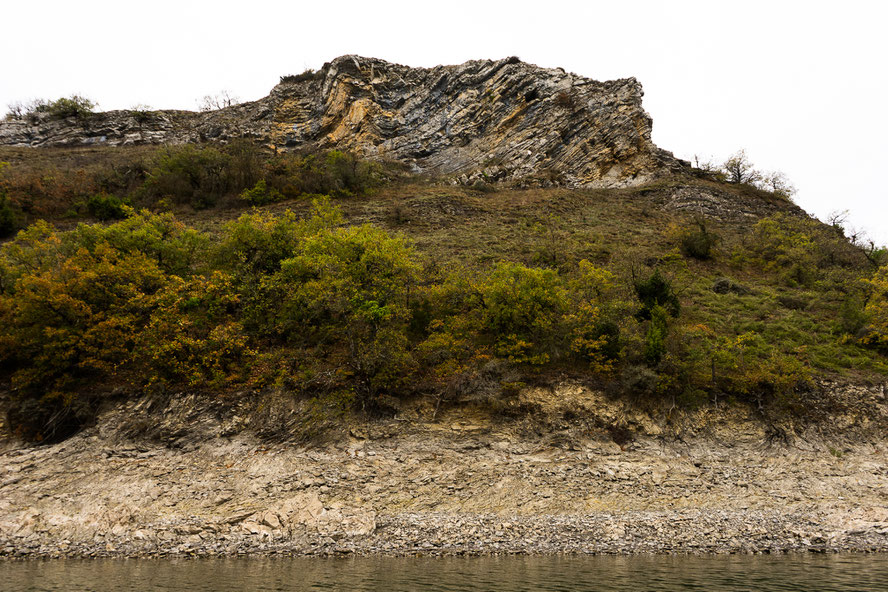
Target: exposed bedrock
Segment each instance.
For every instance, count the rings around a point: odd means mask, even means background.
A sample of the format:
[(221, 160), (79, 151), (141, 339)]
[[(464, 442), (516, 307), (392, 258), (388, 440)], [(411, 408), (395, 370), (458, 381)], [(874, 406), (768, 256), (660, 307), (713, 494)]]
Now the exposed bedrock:
[(114, 111), (58, 120), (46, 115), (0, 123), (0, 144), (39, 147), (52, 146), (154, 144), (229, 140), (239, 137), (248, 137), (281, 149), (339, 149), (353, 151), (372, 158), (393, 159), (409, 163), (417, 171), (465, 180), (533, 180), (577, 186), (620, 186), (640, 184), (688, 166), (651, 142), (652, 119), (642, 108), (643, 87), (633, 78), (600, 82), (555, 69), (542, 68), (513, 59), (470, 61), (460, 65), (414, 68), (348, 54), (326, 64), (317, 73), (294, 77), (274, 87), (267, 98), (205, 113), (182, 111)]

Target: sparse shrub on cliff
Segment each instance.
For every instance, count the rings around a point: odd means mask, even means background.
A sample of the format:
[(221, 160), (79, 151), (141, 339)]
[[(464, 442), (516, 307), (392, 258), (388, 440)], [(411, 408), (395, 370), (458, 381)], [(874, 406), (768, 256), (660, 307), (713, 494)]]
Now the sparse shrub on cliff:
[(46, 110), (50, 115), (61, 118), (66, 117), (83, 117), (93, 112), (97, 104), (88, 98), (76, 94), (66, 98), (60, 98), (50, 103)]
[(674, 234), (683, 255), (689, 257), (700, 260), (708, 260), (712, 258), (714, 249), (720, 239), (716, 234), (708, 230), (704, 221), (697, 219), (692, 226), (687, 226), (675, 229)]
[(20, 101), (16, 101), (7, 105), (7, 112), (3, 118), (8, 121), (20, 120), (24, 117), (26, 112), (26, 108), (24, 104)]
[(748, 184), (753, 185), (761, 180), (763, 174), (754, 168), (752, 164), (749, 160), (745, 150), (741, 149), (727, 159), (722, 166), (727, 176), (727, 180), (731, 183), (738, 184)]
[(285, 75), (280, 77), (280, 83), (285, 83), (289, 84), (318, 79), (321, 75), (321, 73), (312, 69), (307, 69), (300, 74)]
[(62, 97), (53, 101), (42, 99), (35, 99), (27, 103), (18, 102), (8, 105), (9, 110), (6, 115), (6, 120), (25, 119), (36, 121), (39, 114), (46, 114), (54, 118), (83, 117), (93, 112), (97, 105), (94, 101), (80, 95), (74, 94), (69, 97)]
[(199, 110), (203, 112), (213, 111), (240, 104), (240, 99), (227, 90), (222, 90), (217, 93), (210, 95), (206, 95), (198, 101)]
[(151, 120), (154, 113), (154, 111), (150, 106), (143, 104), (135, 104), (127, 110), (127, 113), (140, 124), (144, 124)]
[(555, 95), (554, 104), (558, 107), (567, 110), (572, 110), (576, 108), (577, 104), (577, 100), (572, 92), (564, 91), (560, 91)]
[(718, 168), (714, 167), (711, 163), (698, 163), (698, 170), (717, 180), (739, 185), (744, 185), (764, 191), (770, 192), (773, 196), (783, 200), (790, 201), (795, 193), (796, 189), (786, 175), (780, 171), (763, 171), (756, 169), (749, 159), (745, 150), (741, 149), (731, 156)]

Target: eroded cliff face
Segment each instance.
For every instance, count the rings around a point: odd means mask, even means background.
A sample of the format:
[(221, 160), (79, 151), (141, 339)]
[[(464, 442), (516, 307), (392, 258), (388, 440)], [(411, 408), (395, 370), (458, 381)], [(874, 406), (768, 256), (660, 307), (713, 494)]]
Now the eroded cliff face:
[[(0, 446), (0, 557), (380, 554), (425, 555), (512, 553), (772, 553), (790, 551), (888, 551), (888, 510), (885, 506), (888, 454), (883, 437), (888, 405), (883, 389), (824, 383), (817, 398), (841, 409), (818, 425), (769, 425), (755, 409), (738, 406), (654, 415), (578, 384), (562, 383), (552, 388), (530, 387), (519, 393), (517, 402), (536, 411), (518, 423), (495, 420), (466, 408), (448, 409), (433, 417), (430, 401), (404, 408), (400, 418), (355, 424), (335, 439), (310, 446), (274, 439), (260, 441), (248, 432), (266, 422), (288, 427), (297, 412), (292, 397), (249, 403), (217, 415), (219, 396), (132, 401), (106, 409), (89, 428), (62, 443), (38, 447)], [(625, 421), (625, 433), (609, 429)]]
[(639, 184), (682, 169), (686, 164), (651, 143), (651, 119), (642, 107), (643, 88), (634, 78), (602, 82), (580, 77), (560, 69), (545, 69), (513, 59), (472, 61), (460, 65), (429, 68), (412, 68), (370, 58), (343, 56), (327, 64), (315, 74), (280, 84), (261, 100), (206, 113), (179, 111), (136, 112), (112, 111), (82, 118), (22, 120), (0, 123), (0, 145), (39, 146), (113, 145), (225, 141), (244, 136), (281, 149), (346, 149), (373, 158), (392, 159), (408, 163), (417, 171), (469, 181), (476, 179), (531, 180), (575, 186), (621, 186)]

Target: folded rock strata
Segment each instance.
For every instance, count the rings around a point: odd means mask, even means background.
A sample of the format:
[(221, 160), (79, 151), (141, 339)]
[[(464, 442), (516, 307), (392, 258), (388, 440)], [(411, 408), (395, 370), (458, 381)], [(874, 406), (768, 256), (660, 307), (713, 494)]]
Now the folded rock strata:
[(642, 108), (643, 87), (633, 78), (599, 82), (557, 69), (545, 69), (513, 58), (467, 62), (461, 65), (414, 68), (347, 54), (324, 65), (318, 72), (286, 78), (263, 99), (204, 113), (181, 111), (113, 111), (63, 119), (45, 115), (0, 123), (0, 145), (41, 147), (56, 146), (152, 144), (223, 141), (245, 136), (282, 150), (336, 149), (352, 151), (371, 158), (398, 160), (410, 164), (416, 172), (443, 175), (467, 182), (475, 180), (527, 180), (576, 186), (623, 186), (639, 184), (688, 166), (657, 146), (651, 140), (652, 119)]

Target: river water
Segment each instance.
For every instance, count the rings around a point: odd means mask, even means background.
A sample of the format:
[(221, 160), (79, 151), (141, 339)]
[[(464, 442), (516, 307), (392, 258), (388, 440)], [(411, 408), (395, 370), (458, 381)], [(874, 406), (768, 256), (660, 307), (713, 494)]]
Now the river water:
[(590, 590), (607, 592), (626, 591), (822, 591), (888, 591), (888, 555), (858, 555), (719, 556), (571, 557), (405, 558), (361, 558), (339, 559), (298, 558), (276, 559), (201, 559), (37, 560), (0, 562), (0, 589), (6, 592), (33, 591), (220, 591), (231, 590), (258, 591), (309, 590), (340, 591), (543, 591)]

